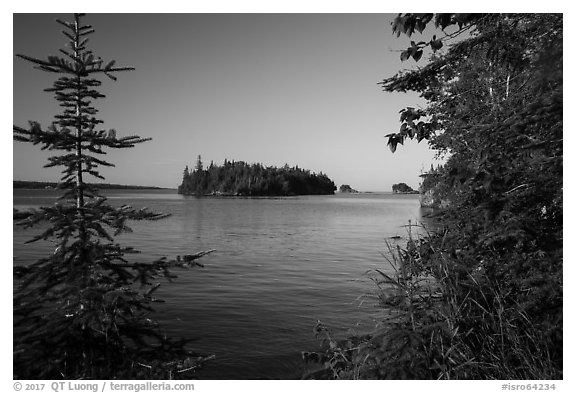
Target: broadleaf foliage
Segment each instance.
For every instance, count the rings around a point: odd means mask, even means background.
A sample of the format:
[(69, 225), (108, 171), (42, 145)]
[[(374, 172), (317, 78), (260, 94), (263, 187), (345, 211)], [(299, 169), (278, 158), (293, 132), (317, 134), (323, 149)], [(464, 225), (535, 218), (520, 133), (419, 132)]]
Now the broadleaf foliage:
[[(372, 334), (334, 342), (323, 356), (331, 361), (316, 375), (340, 378), (479, 379), (561, 379), (563, 371), (563, 77), (563, 15), (557, 14), (400, 14), (393, 23), (393, 34), (405, 34), (413, 40), (410, 47), (399, 56), (404, 60), (429, 46), (432, 53), (429, 62), (418, 69), (401, 72), (379, 83), (386, 92), (417, 92), (427, 103), (423, 109), (407, 108), (400, 112), (400, 129), (387, 135), (389, 148), (393, 151), (407, 139), (424, 140), (446, 160), (444, 165), (425, 174), (421, 191), (432, 194), (445, 208), (434, 216), (435, 228), (426, 238), (409, 241), (406, 247), (388, 250), (397, 275), (383, 278), (375, 274), (382, 306), (391, 313)], [(423, 30), (431, 22), (447, 35), (439, 40), (435, 35), (429, 43), (415, 43), (414, 32)]]

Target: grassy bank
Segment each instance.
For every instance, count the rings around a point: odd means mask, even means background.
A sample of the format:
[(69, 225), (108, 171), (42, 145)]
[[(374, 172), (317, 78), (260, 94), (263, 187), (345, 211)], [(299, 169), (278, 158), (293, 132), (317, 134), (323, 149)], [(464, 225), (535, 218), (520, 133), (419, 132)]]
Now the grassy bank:
[(387, 317), (382, 320), (371, 334), (340, 339), (333, 337), (327, 327), (319, 324), (316, 329), (317, 337), (324, 343), (325, 353), (305, 353), (303, 357), (312, 364), (307, 378), (356, 379), (526, 379), (562, 379), (562, 295), (561, 266), (553, 259), (548, 260), (548, 278), (544, 280), (534, 270), (527, 274), (513, 277), (501, 273), (512, 266), (510, 256), (492, 255), (492, 260), (480, 259), (460, 248), (449, 228), (440, 233), (429, 234), (415, 241), (412, 237), (405, 248), (389, 246), (388, 261), (396, 274), (388, 274), (383, 270), (375, 270), (373, 274), (379, 306), (386, 310)]

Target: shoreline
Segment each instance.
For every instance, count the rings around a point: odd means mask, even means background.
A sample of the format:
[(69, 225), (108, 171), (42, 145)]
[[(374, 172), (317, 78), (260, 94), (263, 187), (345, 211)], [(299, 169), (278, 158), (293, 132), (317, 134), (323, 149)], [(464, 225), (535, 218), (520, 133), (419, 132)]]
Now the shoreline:
[[(41, 189), (57, 189), (57, 185), (60, 183), (52, 182), (31, 181), (27, 181), (13, 180), (13, 189), (28, 189), (32, 190)], [(119, 184), (101, 183), (86, 183), (92, 186), (94, 186), (100, 189), (125, 189), (148, 190), (173, 190), (173, 188), (168, 188), (153, 186), (124, 185)]]

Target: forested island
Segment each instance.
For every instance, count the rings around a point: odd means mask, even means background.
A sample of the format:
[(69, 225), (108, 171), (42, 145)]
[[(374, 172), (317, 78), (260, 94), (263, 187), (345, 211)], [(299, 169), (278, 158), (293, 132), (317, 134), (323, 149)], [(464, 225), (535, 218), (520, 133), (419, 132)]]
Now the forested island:
[(199, 155), (194, 169), (191, 173), (187, 165), (184, 170), (182, 183), (178, 188), (178, 194), (203, 196), (207, 195), (228, 196), (284, 196), (307, 195), (332, 195), (336, 189), (334, 182), (327, 176), (321, 172), (317, 174), (298, 167), (289, 167), (287, 164), (280, 168), (273, 166), (266, 167), (259, 163), (249, 164), (243, 161), (230, 161), (225, 159), (223, 165), (215, 165), (212, 161), (206, 170)]

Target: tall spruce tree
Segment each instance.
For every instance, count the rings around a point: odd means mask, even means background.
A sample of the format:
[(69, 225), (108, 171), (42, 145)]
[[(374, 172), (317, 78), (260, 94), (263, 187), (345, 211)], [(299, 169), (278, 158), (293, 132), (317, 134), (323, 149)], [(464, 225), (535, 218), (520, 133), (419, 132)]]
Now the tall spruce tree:
[(65, 27), (63, 33), (68, 39), (68, 48), (60, 50), (62, 56), (48, 56), (47, 61), (23, 55), (17, 56), (34, 64), (38, 69), (59, 75), (52, 87), (45, 90), (53, 93), (63, 109), (46, 129), (36, 122), (30, 122), (27, 128), (14, 126), (14, 139), (60, 153), (50, 158), (45, 167), (63, 167), (59, 188), (63, 193), (54, 205), (15, 214), (16, 224), (28, 228), (42, 223), (43, 231), (29, 242), (51, 239), (57, 243), (54, 252), (27, 266), (15, 266), (14, 317), (14, 377), (19, 379), (134, 378), (170, 378), (178, 376), (182, 370), (193, 370), (205, 360), (188, 350), (186, 340), (172, 340), (165, 337), (150, 316), (153, 293), (160, 284), (154, 280), (163, 276), (171, 279), (170, 267), (192, 267), (199, 264), (195, 260), (207, 252), (178, 257), (174, 260), (162, 258), (153, 262), (129, 262), (126, 255), (138, 253), (135, 249), (118, 244), (114, 236), (130, 230), (127, 220), (159, 220), (168, 215), (128, 206), (112, 207), (96, 188), (85, 181), (87, 176), (103, 179), (98, 170), (99, 166), (114, 166), (100, 158), (109, 149), (129, 148), (148, 140), (137, 136), (118, 136), (114, 129), (104, 130), (92, 101), (105, 97), (97, 89), (101, 84), (100, 75), (116, 80), (115, 74), (134, 68), (115, 66), (114, 60), (106, 63), (87, 49), (88, 36), (95, 31), (91, 26), (83, 24), (83, 14), (76, 14), (71, 22), (56, 20)]

